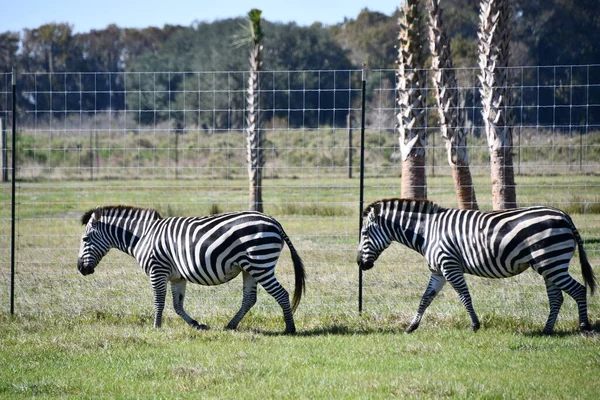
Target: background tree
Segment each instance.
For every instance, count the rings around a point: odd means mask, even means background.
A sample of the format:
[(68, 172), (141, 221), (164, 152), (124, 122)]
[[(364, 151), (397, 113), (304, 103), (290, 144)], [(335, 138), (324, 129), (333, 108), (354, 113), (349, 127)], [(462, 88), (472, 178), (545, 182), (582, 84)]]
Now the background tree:
[(600, 28), (600, 2), (593, 0), (522, 0), (513, 2), (515, 11), (511, 19), (516, 22), (511, 27), (511, 37), (520, 41), (529, 54), (529, 65), (546, 65), (597, 64), (600, 60)]
[(395, 43), (397, 39), (397, 30), (398, 26), (397, 22), (401, 12), (397, 9), (390, 17), (382, 13), (370, 11), (366, 8), (359, 13), (356, 19), (347, 19), (341, 24), (332, 26), (329, 31), (344, 50), (348, 50), (350, 59), (355, 66), (361, 66), (364, 62), (372, 69), (394, 68), (397, 58), (397, 54), (395, 50)]
[(56, 72), (62, 72), (70, 69), (72, 60), (72, 26), (65, 23), (53, 23), (43, 25), (35, 29), (25, 29), (22, 47), (22, 51), (25, 63), (29, 72), (39, 72), (46, 71), (51, 73)]
[(0, 72), (10, 72), (13, 67), (17, 68), (17, 63), (18, 59), (17, 54), (19, 48), (19, 44), (20, 40), (18, 33), (10, 32), (0, 33)]
[(481, 6), (479, 40), (480, 92), (482, 104), (482, 114), (485, 126), (490, 154), (493, 210), (513, 208), (517, 206), (513, 162), (512, 123), (510, 112), (510, 91), (508, 85), (509, 33), (510, 19), (510, 12), (507, 0), (481, 0)]
[(467, 134), (464, 117), (464, 113), (460, 105), (458, 84), (456, 80), (449, 40), (444, 30), (439, 0), (429, 0), (428, 5), (428, 22), (431, 57), (432, 79), (439, 116), (441, 134), (444, 139), (448, 157), (448, 162), (451, 168), (459, 207), (465, 209), (478, 209), (475, 193), (469, 166), (467, 140)]
[(402, 163), (401, 197), (406, 198), (414, 198), (427, 199), (427, 191), (425, 161), (427, 138), (429, 133), (425, 127), (425, 96), (424, 92), (426, 76), (424, 69), (425, 57), (425, 46), (421, 14), (418, 0), (407, 0), (403, 7), (401, 15), (398, 21), (400, 30), (399, 34), (397, 82), (398, 103), (399, 109), (397, 116)]
[[(19, 78), (36, 79), (36, 96), (19, 93), (23, 110), (56, 110), (52, 118), (64, 118), (62, 108), (124, 111), (126, 107), (140, 112), (127, 114), (139, 124), (163, 123), (169, 119), (204, 127), (206, 132), (244, 128), (246, 98), (240, 90), (227, 90), (232, 96), (225, 95), (225, 89), (245, 87), (247, 56), (232, 46), (232, 36), (239, 32), (239, 25), (243, 17), (209, 22), (195, 22), (188, 26), (169, 25), (139, 29), (120, 28), (112, 24), (103, 29), (74, 34), (68, 23), (49, 24), (15, 33), (4, 32), (5, 44), (0, 43), (0, 57), (11, 57), (12, 66), (25, 73), (43, 73)], [(274, 71), (260, 83), (265, 90), (287, 84), (290, 89), (262, 99), (273, 112), (263, 116), (264, 125), (272, 118), (288, 122), (290, 127), (313, 127), (344, 124), (345, 113), (333, 113), (324, 120), (318, 108), (341, 110), (349, 107), (348, 87), (356, 88), (357, 82), (343, 83), (340, 89), (340, 74), (335, 75), (329, 71), (357, 69), (366, 61), (371, 69), (394, 68), (397, 40), (397, 19), (400, 9), (389, 15), (363, 9), (357, 16), (331, 26), (315, 23), (309, 26), (261, 21), (265, 36), (263, 44), (266, 50), (263, 71)], [(600, 2), (593, 0), (521, 0), (512, 2), (510, 57), (511, 65), (600, 64), (600, 29)], [(440, 4), (444, 11), (444, 28), (451, 45), (454, 67), (475, 67), (478, 59), (478, 0), (445, 0)], [(521, 69), (525, 81), (535, 72), (536, 80), (549, 94), (540, 97), (539, 109), (534, 112), (524, 109), (519, 119), (525, 124), (549, 125), (562, 123), (555, 114), (552, 104), (567, 92), (557, 85), (559, 80), (571, 82), (573, 87), (599, 81), (594, 69), (576, 68), (559, 70), (562, 76), (555, 75), (553, 68)], [(596, 104), (600, 102), (600, 91), (573, 91), (574, 103)], [(461, 69), (456, 75), (459, 86), (472, 87), (474, 78), (472, 69)], [(465, 92), (465, 108), (479, 107), (472, 92)], [(374, 107), (381, 98), (367, 91), (368, 109)], [(589, 112), (589, 126), (600, 124), (600, 113)], [(284, 112), (288, 104), (302, 104), (302, 111)], [(368, 75), (367, 88), (383, 74), (372, 73)], [(81, 101), (75, 96), (60, 97), (65, 92), (81, 92)], [(42, 74), (49, 71), (75, 73), (67, 76)], [(329, 70), (321, 74), (303, 74), (304, 70)], [(485, 125), (478, 114), (473, 122), (475, 126)], [(169, 108), (182, 110), (185, 102), (185, 113), (168, 112)], [(191, 95), (199, 89), (203, 92), (201, 96)], [(189, 71), (195, 71), (198, 76), (185, 75)], [(17, 91), (24, 91), (24, 85), (17, 85)], [(77, 76), (77, 72), (95, 72)], [(275, 71), (292, 71), (289, 75)], [(227, 74), (212, 71), (233, 71)], [(215, 112), (200, 111), (215, 108)], [(389, 79), (390, 88), (395, 79)]]

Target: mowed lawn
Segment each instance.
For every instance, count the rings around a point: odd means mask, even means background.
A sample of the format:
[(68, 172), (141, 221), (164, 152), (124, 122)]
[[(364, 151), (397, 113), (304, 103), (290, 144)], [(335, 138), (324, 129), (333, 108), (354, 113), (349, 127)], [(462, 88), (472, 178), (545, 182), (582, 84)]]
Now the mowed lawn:
[(350, 315), (303, 316), (298, 319), (299, 333), (293, 337), (280, 334), (283, 325), (280, 318), (262, 318), (254, 312), (236, 332), (224, 331), (220, 326), (201, 332), (192, 330), (182, 320), (170, 318), (160, 330), (152, 329), (150, 319), (81, 317), (52, 319), (42, 317), (12, 318), (2, 315), (0, 327), (0, 398), (50, 397), (73, 398), (363, 398), (564, 398), (597, 399), (600, 394), (600, 334), (582, 335), (572, 330), (560, 332), (552, 336), (540, 336), (538, 326), (490, 321), (477, 333), (470, 332), (466, 318), (440, 320), (430, 317), (422, 328), (410, 335), (402, 334), (403, 323), (392, 318)]
[[(242, 208), (247, 200), (246, 181), (170, 182), (139, 181), (32, 183), (20, 184), (18, 196), (16, 316), (8, 314), (8, 243), (10, 224), (0, 226), (2, 257), (0, 268), (0, 398), (306, 398), (565, 398), (600, 399), (600, 302), (597, 294), (590, 298), (590, 317), (596, 332), (585, 336), (578, 332), (575, 302), (567, 295), (553, 336), (540, 335), (549, 308), (542, 279), (534, 273), (525, 272), (522, 279), (488, 280), (466, 277), (483, 327), (473, 333), (466, 313), (449, 285), (433, 303), (416, 333), (403, 334), (427, 282), (426, 264), (415, 254), (393, 244), (373, 270), (365, 273), (365, 311), (358, 314), (355, 258), (358, 218), (356, 195), (357, 180), (331, 179), (312, 180), (268, 181), (268, 213), (275, 215), (282, 223), (306, 263), (308, 289), (296, 315), (297, 336), (282, 335), (284, 323), (276, 304), (262, 289), (256, 306), (244, 319), (235, 333), (223, 329), (241, 303), (241, 280), (211, 289), (188, 285), (186, 304), (191, 314), (212, 327), (209, 331), (195, 331), (173, 314), (169, 297), (163, 329), (152, 329), (152, 303), (149, 283), (132, 259), (112, 250), (92, 277), (81, 277), (74, 266), (82, 228), (78, 220), (83, 212), (95, 205), (122, 203), (158, 207), (164, 215), (191, 215)], [(548, 204), (568, 209), (580, 231), (595, 273), (600, 277), (600, 197), (598, 176), (519, 177), (519, 204)], [(391, 179), (368, 180), (366, 202), (396, 195), (400, 184)], [(452, 183), (443, 177), (429, 179), (430, 198), (449, 206), (454, 200)], [(293, 292), (292, 266), (286, 249), (276, 271), (286, 289)], [(489, 207), (488, 177), (475, 177), (480, 204)], [(570, 270), (582, 282), (577, 252)], [(1, 204), (9, 204), (8, 186), (2, 186)], [(1, 207), (0, 218), (8, 222), (10, 207)]]

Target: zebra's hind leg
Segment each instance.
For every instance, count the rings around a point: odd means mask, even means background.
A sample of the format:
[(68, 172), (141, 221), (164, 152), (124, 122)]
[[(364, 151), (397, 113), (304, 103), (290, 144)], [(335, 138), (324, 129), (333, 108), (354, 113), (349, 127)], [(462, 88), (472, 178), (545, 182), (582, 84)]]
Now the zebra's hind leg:
[(581, 284), (571, 277), (568, 271), (568, 265), (565, 265), (563, 269), (555, 267), (551, 269), (545, 269), (541, 268), (537, 271), (546, 279), (550, 280), (555, 286), (569, 294), (576, 302), (578, 307), (579, 321), (579, 327), (581, 331), (586, 332), (592, 330), (588, 317), (586, 292), (586, 288)]
[(458, 294), (463, 305), (466, 309), (470, 317), (473, 331), (477, 331), (480, 327), (480, 323), (473, 307), (471, 297), (462, 270), (458, 267), (454, 268), (442, 268), (443, 276), (452, 286)]
[(285, 333), (288, 334), (292, 334), (296, 333), (295, 325), (289, 299), (289, 294), (277, 280), (274, 275), (269, 275), (271, 276), (261, 279), (259, 282), (270, 295), (274, 297), (282, 309), (286, 326)]
[(253, 307), (256, 302), (257, 298), (257, 284), (254, 278), (247, 272), (243, 270), (243, 296), (241, 308), (239, 310), (229, 323), (227, 324), (226, 329), (236, 329), (239, 323), (250, 309)]
[(191, 326), (199, 330), (205, 330), (209, 329), (208, 325), (200, 324), (186, 313), (184, 309), (184, 305), (186, 286), (187, 281), (183, 279), (177, 279), (175, 280), (171, 280), (171, 288), (173, 300), (173, 304), (175, 312), (181, 317)]
[(421, 299), (418, 309), (417, 313), (411, 322), (409, 326), (405, 331), (405, 333), (410, 333), (418, 328), (423, 315), (426, 310), (433, 300), (442, 289), (446, 281), (443, 276), (432, 273), (427, 287)]
[(545, 334), (551, 334), (553, 331), (555, 323), (564, 300), (563, 294), (561, 289), (556, 286), (551, 280), (545, 278), (546, 287), (549, 300), (550, 312), (546, 323), (543, 332)]

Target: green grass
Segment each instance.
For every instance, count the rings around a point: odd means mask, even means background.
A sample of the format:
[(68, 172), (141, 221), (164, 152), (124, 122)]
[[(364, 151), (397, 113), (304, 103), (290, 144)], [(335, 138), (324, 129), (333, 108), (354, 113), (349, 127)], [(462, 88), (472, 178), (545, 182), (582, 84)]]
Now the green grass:
[(344, 315), (303, 316), (298, 319), (300, 330), (296, 336), (281, 335), (282, 317), (260, 318), (253, 312), (237, 332), (224, 331), (219, 326), (204, 332), (193, 331), (180, 320), (169, 318), (161, 330), (150, 328), (148, 322), (135, 317), (121, 318), (65, 317), (54, 320), (43, 316), (20, 318), (1, 317), (0, 374), (0, 396), (4, 398), (56, 397), (67, 398), (237, 398), (254, 399), (277, 398), (385, 398), (396, 397), (419, 398), (561, 398), (596, 399), (600, 394), (600, 383), (597, 378), (600, 367), (600, 335), (585, 336), (569, 331), (550, 336), (538, 336), (536, 327), (520, 323), (517, 329), (500, 325), (485, 327), (477, 333), (470, 332), (462, 321), (428, 319), (428, 324), (412, 335), (402, 334), (403, 324), (393, 319)]
[[(512, 279), (492, 280), (467, 276), (474, 304), (483, 326), (478, 333), (471, 332), (468, 317), (455, 293), (448, 285), (429, 308), (417, 333), (403, 335), (429, 279), (425, 261), (417, 254), (395, 244), (383, 253), (375, 268), (364, 274), (364, 314), (357, 314), (357, 269), (355, 261), (359, 212), (357, 202), (358, 180), (319, 175), (306, 179), (265, 179), (265, 210), (279, 219), (307, 265), (307, 290), (296, 315), (297, 336), (281, 336), (284, 326), (277, 303), (260, 288), (258, 303), (234, 333), (222, 329), (238, 309), (241, 298), (241, 279), (213, 288), (188, 285), (187, 312), (213, 328), (207, 332), (195, 332), (174, 314), (168, 297), (163, 329), (152, 329), (153, 307), (149, 281), (132, 258), (113, 250), (104, 259), (93, 276), (82, 277), (75, 268), (82, 227), (78, 221), (84, 211), (98, 205), (123, 203), (158, 208), (163, 215), (201, 215), (247, 208), (247, 183), (246, 179), (181, 179), (17, 182), (17, 236), (16, 317), (8, 314), (10, 184), (0, 184), (0, 325), (0, 398), (276, 398), (582, 398), (597, 399), (600, 395), (600, 325), (600, 296), (589, 297), (590, 317), (597, 333), (584, 337), (577, 332), (577, 311), (574, 301), (567, 295), (553, 336), (540, 336), (549, 309), (542, 279), (530, 270)], [(519, 205), (546, 204), (568, 210), (585, 241), (589, 259), (597, 274), (600, 263), (600, 175), (557, 176), (550, 173), (541, 176), (517, 175)], [(365, 204), (383, 197), (399, 196), (399, 178), (377, 178), (375, 172), (366, 178)], [(447, 206), (455, 206), (454, 189), (448, 176), (428, 177), (429, 198)], [(277, 266), (277, 276), (289, 292), (293, 290), (293, 269), (286, 249)], [(491, 201), (488, 175), (474, 176), (480, 208), (489, 209)], [(571, 272), (581, 282), (579, 261), (573, 258)]]

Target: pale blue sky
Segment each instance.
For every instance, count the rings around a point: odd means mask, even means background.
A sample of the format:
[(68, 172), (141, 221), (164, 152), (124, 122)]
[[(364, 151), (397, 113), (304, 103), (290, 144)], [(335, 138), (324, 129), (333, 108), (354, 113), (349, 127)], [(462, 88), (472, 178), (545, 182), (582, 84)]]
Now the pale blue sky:
[(243, 16), (252, 8), (260, 8), (263, 12), (263, 18), (273, 22), (295, 22), (299, 25), (309, 25), (316, 21), (328, 25), (343, 22), (344, 17), (355, 18), (363, 8), (391, 15), (404, 0), (233, 0), (97, 0), (93, 1), (75, 0), (0, 0), (0, 32), (11, 31), (20, 31), (25, 28), (31, 29), (50, 22), (65, 23), (71, 24), (75, 32), (86, 32), (92, 29), (101, 29), (112, 23), (124, 28), (141, 28), (151, 26), (161, 27), (166, 24), (189, 26), (195, 20), (210, 22), (215, 20)]

